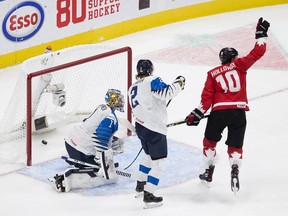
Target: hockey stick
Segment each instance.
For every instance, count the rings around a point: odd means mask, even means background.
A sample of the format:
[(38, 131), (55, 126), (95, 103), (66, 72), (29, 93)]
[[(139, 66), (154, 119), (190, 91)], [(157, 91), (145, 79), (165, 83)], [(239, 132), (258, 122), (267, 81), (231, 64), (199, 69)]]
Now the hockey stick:
[[(83, 161), (81, 161), (71, 158), (69, 158), (65, 156), (61, 156), (61, 160), (62, 159), (66, 161), (72, 162), (73, 163), (78, 164), (89, 167), (94, 168), (100, 169), (98, 168), (101, 168), (97, 165), (91, 164), (92, 163), (87, 163)], [(132, 178), (132, 174), (130, 173), (124, 172), (120, 170), (117, 170), (116, 168), (116, 174), (123, 177), (128, 178), (132, 179), (130, 178)]]
[(172, 100), (171, 98), (166, 105), (167, 108)]
[(166, 127), (170, 127), (178, 125), (183, 124), (187, 122), (186, 120), (181, 120), (183, 121), (179, 121), (167, 124)]
[(85, 166), (89, 166), (90, 167), (99, 169), (101, 167), (99, 166), (94, 164), (88, 163), (86, 163), (86, 162), (71, 158), (65, 156), (61, 156), (61, 160), (62, 158), (63, 160), (78, 164)]
[[(179, 121), (167, 124), (166, 127), (170, 127), (178, 125), (183, 124), (187, 122), (187, 120), (182, 120), (180, 121)], [(209, 115), (206, 115), (201, 119), (209, 117)]]
[(134, 160), (129, 164), (131, 165), (129, 165), (125, 168), (123, 169), (125, 170), (129, 168), (136, 160), (140, 154), (143, 149), (143, 148), (142, 146)]

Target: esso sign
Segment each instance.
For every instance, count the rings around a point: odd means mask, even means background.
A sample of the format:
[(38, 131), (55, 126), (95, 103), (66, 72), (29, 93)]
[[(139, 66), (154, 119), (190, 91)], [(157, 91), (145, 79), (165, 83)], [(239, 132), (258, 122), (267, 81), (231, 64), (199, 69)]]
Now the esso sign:
[(26, 1), (19, 4), (14, 7), (8, 12), (3, 21), (2, 25), (2, 29), (4, 34), (6, 38), (12, 41), (17, 42), (25, 41), (35, 35), (40, 29), (43, 23), (44, 19), (44, 12), (42, 7), (38, 3), (30, 1)]
[(16, 15), (11, 16), (10, 21), (10, 30), (14, 31), (29, 27), (30, 25), (34, 26), (37, 25), (39, 18), (38, 14), (36, 13), (32, 13), (34, 14), (30, 14), (23, 16), (19, 17)]

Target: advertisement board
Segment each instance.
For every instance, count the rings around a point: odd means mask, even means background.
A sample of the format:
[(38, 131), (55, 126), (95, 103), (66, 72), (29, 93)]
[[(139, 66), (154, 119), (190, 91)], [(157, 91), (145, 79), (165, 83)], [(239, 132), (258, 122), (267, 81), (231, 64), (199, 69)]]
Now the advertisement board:
[[(224, 5), (230, 0), (34, 0), (9, 0), (0, 2), (0, 19), (1, 27), (0, 40), (1, 44), (0, 49), (0, 68), (19, 63), (24, 60), (33, 56), (40, 54), (40, 45), (53, 44), (59, 49), (74, 45), (85, 43), (93, 43), (117, 37), (137, 31), (173, 22), (213, 13), (209, 7), (213, 9), (216, 14), (228, 7)], [(251, 2), (258, 2), (255, 0), (243, 0), (240, 2)], [(274, 5), (277, 2), (286, 2), (283, 0), (274, 0)], [(269, 2), (268, 0), (263, 0), (261, 3)], [(192, 10), (195, 5), (195, 11)]]
[(53, 0), (23, 1), (12, 0), (1, 2), (1, 13), (0, 17), (2, 28), (2, 32), (0, 39), (3, 43), (0, 50), (0, 55), (15, 51), (15, 47), (22, 49), (55, 40), (106, 26), (127, 20), (133, 19), (137, 17), (161, 11), (194, 3), (204, 2), (204, 0), (193, 1), (189, 0), (174, 1), (168, 0), (162, 0), (152, 1), (157, 3), (152, 3), (148, 0), (143, 1), (133, 0)]

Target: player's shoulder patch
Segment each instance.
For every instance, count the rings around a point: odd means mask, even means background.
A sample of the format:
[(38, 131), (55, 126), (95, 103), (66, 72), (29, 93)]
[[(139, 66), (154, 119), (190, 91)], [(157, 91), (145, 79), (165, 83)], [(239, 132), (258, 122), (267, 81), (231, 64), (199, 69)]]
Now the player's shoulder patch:
[(103, 104), (101, 105), (100, 106), (100, 107), (102, 111), (107, 110), (107, 105)]
[[(151, 82), (151, 91), (153, 92), (161, 90), (163, 90), (169, 87), (169, 85), (168, 85), (162, 81), (163, 80), (159, 77), (155, 77)], [(162, 92), (161, 93), (162, 95)]]

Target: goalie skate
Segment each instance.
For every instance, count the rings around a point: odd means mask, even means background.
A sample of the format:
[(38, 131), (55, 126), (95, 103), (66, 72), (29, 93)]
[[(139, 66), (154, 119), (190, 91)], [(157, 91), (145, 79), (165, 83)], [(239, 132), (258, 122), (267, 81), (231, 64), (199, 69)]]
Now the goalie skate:
[(52, 178), (48, 178), (48, 180), (54, 189), (59, 192), (65, 192), (65, 186), (63, 185), (64, 179), (64, 175), (60, 175), (56, 174), (57, 175)]
[(234, 164), (232, 165), (231, 176), (231, 189), (233, 193), (234, 191), (235, 196), (238, 191), (239, 191), (240, 187), (239, 179), (238, 174), (239, 174), (238, 165)]

